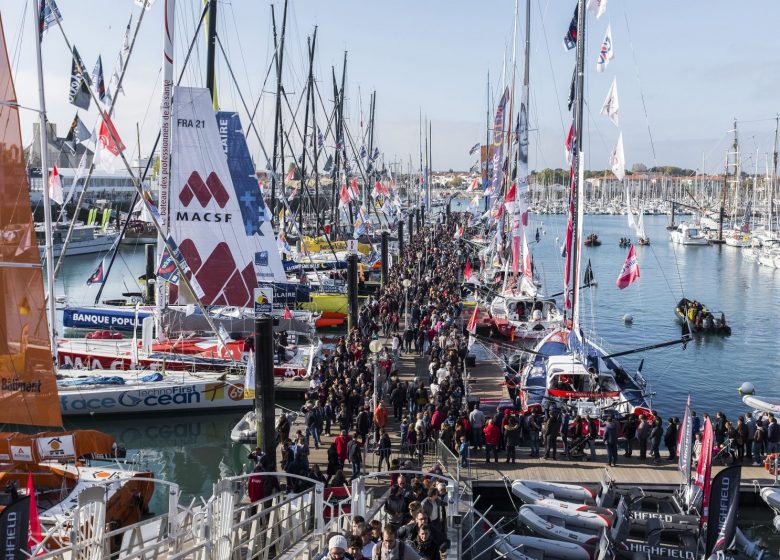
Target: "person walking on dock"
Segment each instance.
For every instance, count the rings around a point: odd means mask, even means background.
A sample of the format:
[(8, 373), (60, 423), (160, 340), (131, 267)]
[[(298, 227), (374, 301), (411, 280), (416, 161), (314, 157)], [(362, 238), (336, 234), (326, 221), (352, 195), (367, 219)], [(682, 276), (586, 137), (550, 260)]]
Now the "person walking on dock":
[(608, 465), (613, 467), (617, 465), (618, 447), (618, 426), (611, 415), (609, 416), (605, 425), (604, 435), (604, 439), (607, 450), (607, 455)]
[(527, 424), (526, 428), (529, 436), (530, 454), (531, 457), (540, 457), (540, 435), (541, 429), (540, 422), (540, 418), (538, 414), (533, 413), (526, 417)]
[(491, 452), (493, 455), (497, 464), (499, 462), (498, 455), (498, 448), (500, 441), (500, 431), (498, 427), (494, 422), (494, 419), (488, 419), (487, 424), (484, 428), (483, 431), (485, 439), (486, 457), (486, 463), (490, 463)]
[(559, 414), (557, 410), (552, 410), (545, 424), (542, 432), (545, 439), (545, 459), (550, 459), (550, 454), (552, 454), (552, 458), (553, 460), (557, 459), (557, 442), (560, 431), (561, 422)]
[(515, 415), (510, 415), (504, 430), (506, 442), (506, 463), (512, 462), (514, 464), (516, 461), (516, 447), (520, 444), (521, 432), (519, 424)]
[(649, 420), (645, 414), (641, 414), (639, 417), (640, 422), (637, 428), (636, 436), (638, 441), (638, 444), (640, 460), (646, 460), (646, 456), (648, 440), (652, 429), (652, 426)]
[(356, 431), (352, 438), (347, 444), (348, 456), (352, 469), (352, 476), (351, 480), (354, 480), (360, 476), (363, 459), (363, 449), (361, 445), (358, 441), (358, 435)]
[(377, 452), (379, 459), (378, 468), (380, 472), (382, 469), (383, 462), (385, 462), (387, 466), (387, 470), (390, 470), (391, 441), (390, 437), (384, 428), (380, 432), (380, 439), (379, 437)]
[(660, 445), (663, 434), (660, 418), (656, 416), (653, 423), (650, 433), (650, 440), (652, 448), (652, 452), (654, 461), (653, 462), (657, 465), (661, 463)]
[(637, 418), (634, 414), (629, 414), (624, 425), (625, 449), (624, 457), (631, 457), (633, 449), (633, 441), (636, 437), (637, 433), (637, 427), (638, 423)]
[(484, 413), (480, 410), (476, 405), (469, 415), (469, 420), (472, 430), (472, 449), (481, 449), (483, 440), (483, 431), (485, 419)]
[(587, 440), (590, 451), (590, 457), (585, 459), (587, 461), (596, 461), (596, 440), (598, 436), (598, 428), (595, 419), (590, 413), (587, 417)]
[(664, 436), (664, 443), (669, 453), (669, 460), (673, 461), (677, 459), (676, 451), (678, 438), (678, 431), (677, 424), (674, 417), (670, 417), (668, 420), (668, 424)]

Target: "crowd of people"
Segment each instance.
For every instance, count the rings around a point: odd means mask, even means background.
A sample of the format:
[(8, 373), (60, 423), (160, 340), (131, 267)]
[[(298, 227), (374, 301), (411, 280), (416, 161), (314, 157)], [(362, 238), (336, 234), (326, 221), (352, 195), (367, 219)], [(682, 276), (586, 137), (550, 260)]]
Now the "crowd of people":
[[(424, 455), (437, 440), (447, 446), (465, 468), (478, 456), (488, 462), (516, 463), (522, 455), (552, 459), (596, 461), (598, 444), (607, 447), (606, 463), (616, 466), (622, 444), (622, 455), (662, 463), (661, 445), (668, 451), (667, 460), (677, 460), (680, 419), (673, 416), (664, 421), (658, 414), (599, 418), (578, 414), (564, 406), (552, 407), (543, 413), (523, 414), (520, 410), (517, 372), (508, 371), (505, 379), (510, 405), (487, 411), (476, 402), (467, 402), (464, 369), (468, 349), (461, 292), (461, 276), (470, 251), (455, 233), (458, 226), (455, 220), (422, 228), (406, 246), (388, 275), (387, 282), (360, 306), (358, 321), (313, 368), (308, 401), (302, 409), (303, 427), (293, 434), (290, 416), (281, 414), (276, 425), (277, 444), (281, 449), (280, 471), (319, 481), (330, 487), (343, 487), (365, 472), (368, 460), (376, 471), (422, 471)], [(324, 559), (439, 559), (446, 544), (447, 486), (435, 477), (442, 472), (436, 467), (426, 476), (391, 475), (389, 492), (383, 508), (386, 524), (354, 517), (351, 533), (331, 535)], [(732, 424), (719, 412), (713, 424), (716, 445), (729, 445), (741, 461), (745, 457), (759, 463), (765, 454), (776, 452), (780, 441), (780, 429), (771, 414), (755, 421), (749, 413)], [(278, 478), (261, 475), (273, 469), (272, 461), (257, 451), (255, 473), (250, 479), (249, 494), (253, 502), (278, 490)], [(701, 421), (693, 412), (694, 435), (693, 462), (701, 456)], [(398, 373), (402, 356), (415, 357), (416, 371), (413, 379)], [(309, 461), (310, 448), (327, 447), (327, 465)], [(312, 483), (290, 476), (286, 486), (295, 492)], [(372, 343), (382, 337), (382, 351), (371, 352)]]

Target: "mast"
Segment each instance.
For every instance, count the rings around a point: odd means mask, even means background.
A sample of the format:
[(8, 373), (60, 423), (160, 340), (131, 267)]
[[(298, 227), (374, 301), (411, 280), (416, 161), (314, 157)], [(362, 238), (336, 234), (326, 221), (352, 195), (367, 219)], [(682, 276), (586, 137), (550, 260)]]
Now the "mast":
[[(489, 174), (488, 172), (490, 159), (490, 118), (491, 114), (490, 97), (490, 74), (488, 69), (486, 87), (486, 138), (484, 160), (485, 167), (484, 172), (480, 167), (480, 172), (485, 174), (482, 177), (482, 186), (483, 194), (487, 187), (487, 183), (489, 180)], [(485, 194), (485, 212), (487, 212), (489, 205), (489, 196)]]
[[(319, 154), (319, 136), (316, 120), (316, 109), (314, 90), (315, 85), (313, 75), (314, 54), (316, 49), (316, 44), (317, 28), (315, 25), (312, 42), (311, 53), (310, 74), (309, 78), (311, 85), (310, 92), (312, 132), (313, 164), (313, 170), (315, 182), (315, 187), (314, 206), (313, 211), (315, 216), (319, 216), (320, 208), (320, 191), (318, 162)], [(323, 230), (322, 234), (329, 238), (331, 234), (326, 234)], [(323, 219), (325, 217), (323, 211)]]
[(572, 273), (570, 277), (573, 286), (572, 299), (572, 329), (578, 332), (579, 324), (579, 290), (580, 248), (582, 233), (582, 201), (581, 191), (584, 186), (584, 170), (583, 131), (584, 99), (585, 17), (586, 13), (585, 0), (578, 0), (578, 7), (576, 57), (577, 80), (575, 97), (576, 101), (575, 125), (576, 143), (577, 148), (573, 170), (577, 177), (574, 183), (573, 196), (573, 205), (574, 209), (572, 233), (573, 237), (571, 247), (570, 264)]
[(51, 348), (56, 362), (57, 347), (54, 340), (57, 332), (56, 327), (55, 292), (51, 205), (49, 193), (49, 183), (48, 137), (45, 98), (40, 35), (41, 31), (38, 26), (39, 18), (39, 3), (35, 0), (30, 1), (33, 13), (32, 21), (35, 28), (36, 61), (37, 65), (39, 104), (39, 134), (41, 158), (41, 172), (45, 227), (45, 245), (46, 279), (48, 294), (48, 303), (47, 307), (49, 327), (49, 336), (52, 343)]
[(430, 214), (431, 208), (431, 191), (432, 187), (431, 183), (432, 163), (432, 124), (429, 120), (428, 125), (428, 160), (427, 173), (426, 186), (427, 209)]
[[(164, 48), (161, 135), (159, 187), (160, 235), (158, 237), (157, 262), (161, 262), (167, 241), (164, 237), (169, 235), (169, 200), (171, 169), (170, 164), (172, 130), (171, 123), (172, 101), (174, 82), (173, 76), (175, 13), (176, 0), (166, 0), (165, 4), (164, 25)], [(167, 282), (157, 282), (157, 304), (155, 313), (156, 331), (159, 338), (162, 334), (162, 323), (161, 310), (167, 305), (168, 287)]]
[(218, 110), (215, 67), (216, 43), (217, 0), (209, 0), (208, 10), (207, 43), (206, 83), (211, 95), (214, 111)]
[(773, 150), (772, 173), (770, 180), (768, 208), (769, 218), (769, 231), (773, 231), (774, 207), (774, 191), (777, 173), (778, 155), (778, 129), (780, 126), (780, 116), (776, 116), (776, 126)]
[[(274, 140), (272, 170), (272, 184), (270, 205), (272, 226), (278, 225), (276, 188), (277, 182), (277, 177), (281, 177), (281, 192), (284, 193), (284, 148), (282, 138), (282, 107), (281, 103), (282, 85), (282, 75), (284, 51), (284, 45), (288, 2), (285, 0), (283, 14), (281, 36), (277, 39), (275, 14), (273, 4), (271, 8), (275, 51), (277, 82), (274, 128)], [(279, 167), (277, 167), (277, 157), (280, 157)], [(280, 173), (276, 175), (279, 168)]]

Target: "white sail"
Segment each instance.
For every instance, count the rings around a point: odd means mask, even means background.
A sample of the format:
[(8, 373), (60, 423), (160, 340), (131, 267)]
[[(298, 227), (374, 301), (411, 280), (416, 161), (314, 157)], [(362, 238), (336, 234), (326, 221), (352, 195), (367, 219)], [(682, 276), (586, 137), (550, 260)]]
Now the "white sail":
[[(171, 123), (173, 127), (170, 192), (170, 232), (205, 293), (201, 300), (204, 305), (250, 306), (259, 273), (268, 281), (284, 281), (285, 277), (273, 235), (248, 235), (242, 219), (241, 206), (233, 184), (220, 137), (209, 91), (204, 88), (176, 87), (174, 94)], [(171, 303), (176, 302), (176, 294), (171, 291)]]

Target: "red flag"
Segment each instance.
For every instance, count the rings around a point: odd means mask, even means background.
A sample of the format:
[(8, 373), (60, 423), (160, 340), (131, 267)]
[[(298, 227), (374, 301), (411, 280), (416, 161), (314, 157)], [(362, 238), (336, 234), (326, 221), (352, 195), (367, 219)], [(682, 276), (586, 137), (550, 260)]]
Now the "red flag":
[(476, 334), (476, 330), (478, 315), (478, 304), (474, 307), (474, 311), (471, 317), (467, 326), (467, 330), (470, 334), (474, 335)]
[(352, 179), (350, 183), (351, 194), (351, 198), (355, 199), (359, 199), (360, 197), (360, 190), (356, 179)]
[(522, 248), (523, 252), (523, 274), (533, 281), (533, 277), (531, 263), (531, 256), (529, 248), (527, 242), (527, 235), (523, 235), (523, 244)]
[(464, 229), (463, 225), (462, 225), (458, 227), (455, 233), (455, 239), (462, 237)]
[(640, 278), (640, 271), (638, 262), (635, 253), (635, 247), (632, 245), (627, 256), (622, 269), (616, 283), (617, 287), (621, 289), (625, 288), (635, 281)]
[(471, 266), (470, 261), (467, 261), (464, 271), (464, 279), (468, 281), (469, 280), (471, 279), (472, 274), (472, 270)]
[(342, 185), (339, 196), (340, 200), (339, 206), (344, 206), (348, 205), (351, 199), (349, 191), (347, 189), (346, 185)]
[(294, 180), (295, 170), (294, 166), (292, 166), (289, 171), (286, 179), (289, 183), (290, 182)]
[(108, 114), (104, 113), (99, 132), (99, 141), (103, 148), (108, 149), (116, 157), (120, 152), (125, 150), (125, 146), (122, 142)]
[(330, 235), (332, 229), (330, 224), (324, 224), (323, 226), (323, 230), (326, 235)]
[(475, 177), (472, 182), (468, 190), (469, 191), (473, 191), (477, 190), (478, 186), (478, 179)]
[(516, 198), (517, 190), (516, 182), (513, 182), (505, 197), (505, 203), (515, 202)]
[(42, 541), (42, 531), (39, 518), (37, 504), (33, 482), (33, 478), (32, 473), (28, 473), (27, 489), (27, 493), (29, 497), (29, 528), (28, 545), (31, 551)]
[(63, 193), (61, 177), (59, 173), (56, 164), (53, 168), (49, 178), (49, 198), (61, 206), (63, 203)]
[(283, 319), (288, 320), (292, 319), (292, 314), (287, 305), (285, 304), (284, 310)]

